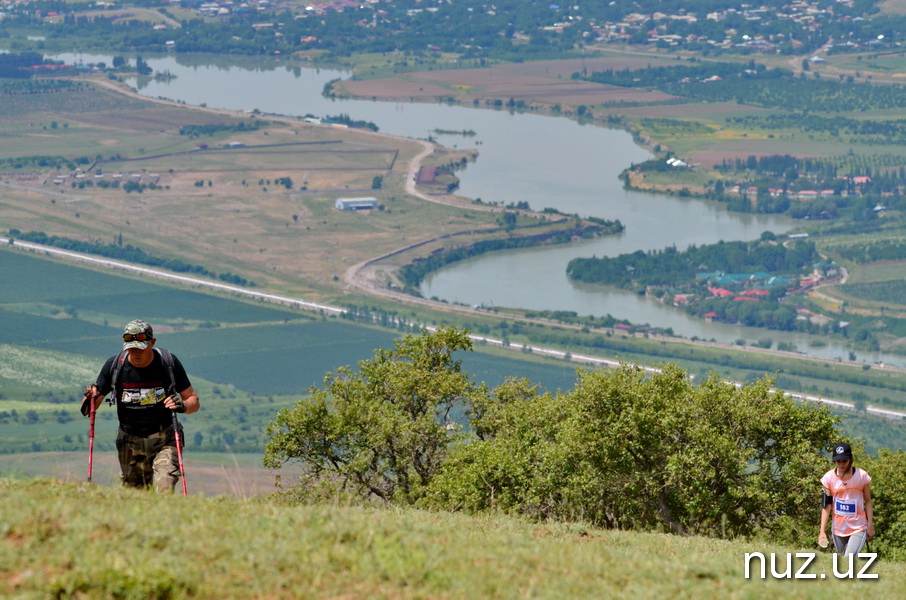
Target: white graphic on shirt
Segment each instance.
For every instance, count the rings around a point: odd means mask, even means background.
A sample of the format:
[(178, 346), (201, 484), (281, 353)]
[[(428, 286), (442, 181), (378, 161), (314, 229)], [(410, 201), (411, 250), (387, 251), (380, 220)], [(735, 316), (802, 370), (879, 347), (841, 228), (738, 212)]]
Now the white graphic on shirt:
[(165, 390), (160, 387), (155, 388), (144, 388), (132, 390), (124, 390), (121, 400), (123, 404), (142, 405), (153, 405), (164, 400), (166, 396)]

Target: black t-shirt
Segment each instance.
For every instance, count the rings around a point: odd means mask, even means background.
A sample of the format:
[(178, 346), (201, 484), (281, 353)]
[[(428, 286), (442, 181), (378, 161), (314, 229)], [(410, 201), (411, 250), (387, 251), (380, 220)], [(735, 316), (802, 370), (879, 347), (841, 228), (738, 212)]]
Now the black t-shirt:
[[(165, 429), (172, 425), (172, 413), (163, 405), (163, 400), (172, 393), (183, 391), (191, 385), (187, 375), (179, 360), (173, 355), (176, 390), (170, 390), (171, 384), (170, 374), (159, 353), (155, 351), (153, 360), (147, 367), (137, 368), (130, 363), (126, 354), (121, 355), (123, 360), (117, 380), (117, 388), (114, 392), (119, 423), (131, 435), (145, 436)], [(106, 395), (111, 389), (113, 371), (112, 366), (118, 355), (107, 360), (98, 376), (96, 383), (99, 393)]]

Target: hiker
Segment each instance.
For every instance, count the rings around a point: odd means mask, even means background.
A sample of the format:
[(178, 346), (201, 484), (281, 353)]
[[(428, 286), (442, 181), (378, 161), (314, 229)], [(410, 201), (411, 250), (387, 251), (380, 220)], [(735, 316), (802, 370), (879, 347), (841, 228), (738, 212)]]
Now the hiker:
[(860, 553), (866, 542), (874, 537), (873, 511), (870, 493), (871, 477), (863, 470), (853, 466), (853, 454), (849, 444), (841, 442), (835, 445), (832, 458), (835, 466), (820, 479), (823, 486), (823, 497), (819, 541), (821, 547), (827, 547), (826, 529), (832, 510), (833, 512), (832, 533), (834, 545), (837, 552), (842, 555)]
[[(106, 361), (94, 384), (86, 388), (81, 410), (83, 415), (89, 415), (93, 400), (95, 410), (112, 390), (113, 396), (109, 402), (116, 404), (119, 423), (116, 446), (124, 485), (143, 488), (153, 485), (158, 493), (172, 492), (180, 475), (179, 452), (176, 446), (175, 418), (172, 412), (190, 414), (200, 409), (199, 399), (190, 382), (180, 361), (168, 351), (154, 348), (156, 342), (151, 325), (141, 320), (133, 320), (125, 326), (123, 337), (123, 350)], [(180, 429), (179, 438), (184, 439)]]

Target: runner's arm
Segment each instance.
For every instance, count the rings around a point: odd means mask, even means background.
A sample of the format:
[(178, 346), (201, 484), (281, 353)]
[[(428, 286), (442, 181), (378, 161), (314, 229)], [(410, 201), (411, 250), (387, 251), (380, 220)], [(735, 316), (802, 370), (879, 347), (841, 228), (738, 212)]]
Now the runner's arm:
[(823, 487), (822, 502), (822, 506), (819, 535), (819, 540), (827, 540), (827, 526), (830, 519), (830, 516), (832, 504), (825, 502), (825, 498), (832, 496), (827, 489)]
[(864, 508), (868, 524), (867, 533), (867, 537), (870, 541), (875, 535), (875, 530), (873, 522), (873, 508), (870, 493), (870, 483), (865, 485), (863, 490)]

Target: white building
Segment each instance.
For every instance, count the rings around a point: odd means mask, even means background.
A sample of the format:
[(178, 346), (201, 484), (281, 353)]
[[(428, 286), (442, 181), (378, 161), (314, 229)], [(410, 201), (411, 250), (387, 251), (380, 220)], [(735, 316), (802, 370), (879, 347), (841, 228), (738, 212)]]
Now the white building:
[(340, 210), (372, 210), (378, 208), (378, 200), (373, 197), (363, 197), (361, 198), (337, 198), (335, 202), (335, 207)]

